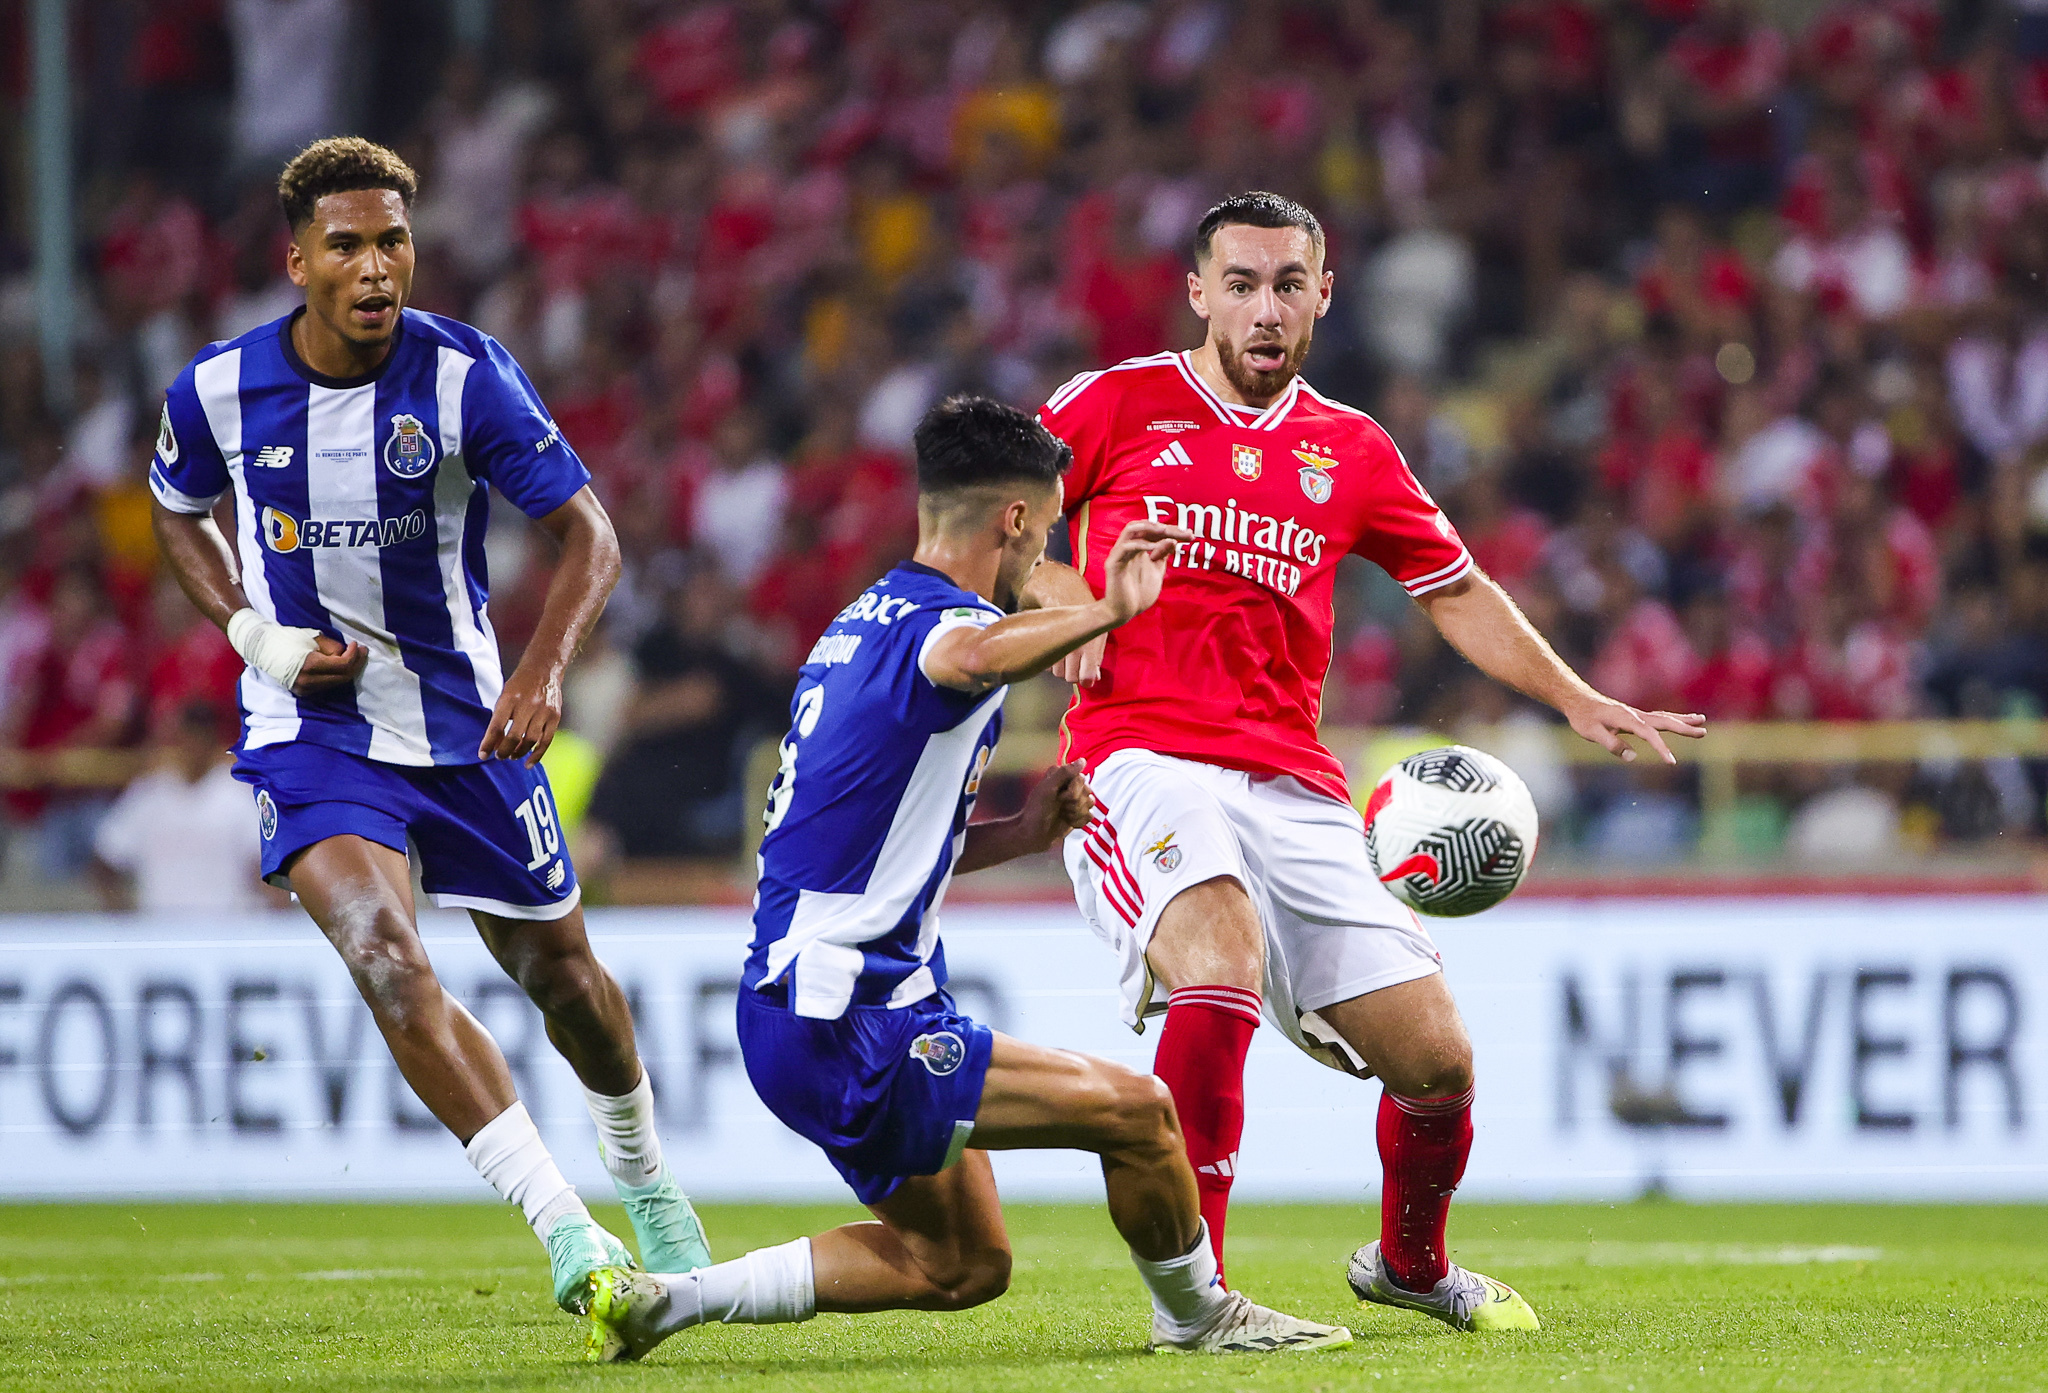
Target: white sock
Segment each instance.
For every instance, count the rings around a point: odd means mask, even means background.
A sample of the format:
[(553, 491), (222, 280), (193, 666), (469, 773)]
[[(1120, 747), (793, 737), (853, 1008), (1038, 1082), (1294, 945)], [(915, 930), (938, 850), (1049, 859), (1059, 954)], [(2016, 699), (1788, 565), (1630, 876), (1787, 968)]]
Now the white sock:
[(579, 1214), (588, 1222), (588, 1211), (553, 1160), (522, 1102), (516, 1101), (471, 1138), (465, 1150), (469, 1161), (503, 1198), (519, 1207), (543, 1243), (551, 1230), (564, 1216)]
[(1158, 1262), (1146, 1260), (1133, 1253), (1131, 1257), (1151, 1295), (1155, 1312), (1175, 1335), (1192, 1335), (1205, 1327), (1230, 1296), (1220, 1280), (1205, 1221), (1193, 1247), (1180, 1257)]
[(786, 1323), (810, 1320), (817, 1312), (811, 1240), (804, 1238), (779, 1246), (756, 1250), (743, 1257), (684, 1274), (658, 1274), (656, 1278), (668, 1291), (666, 1308), (654, 1319), (655, 1328), (663, 1335), (704, 1323)]
[(656, 1132), (654, 1103), (650, 1079), (643, 1068), (641, 1081), (628, 1093), (615, 1097), (584, 1089), (585, 1101), (598, 1133), (601, 1158), (618, 1187), (638, 1190), (654, 1183), (661, 1175), (662, 1149)]

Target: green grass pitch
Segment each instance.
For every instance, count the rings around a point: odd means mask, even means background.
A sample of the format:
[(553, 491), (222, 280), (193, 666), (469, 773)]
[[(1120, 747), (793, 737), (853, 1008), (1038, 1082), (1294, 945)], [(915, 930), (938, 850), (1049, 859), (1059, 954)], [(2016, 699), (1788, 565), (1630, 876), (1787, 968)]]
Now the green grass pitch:
[[(510, 1210), (486, 1205), (32, 1205), (0, 1208), (0, 1389), (702, 1389), (1063, 1393), (1067, 1390), (1760, 1390), (2048, 1390), (2048, 1207), (1708, 1206), (1643, 1203), (1617, 1206), (1459, 1206), (1452, 1241), (1460, 1260), (1519, 1286), (1545, 1321), (1540, 1335), (1471, 1337), (1411, 1314), (1356, 1308), (1341, 1281), (1346, 1254), (1377, 1226), (1363, 1209), (1344, 1206), (1241, 1206), (1231, 1220), (1232, 1281), (1265, 1302), (1353, 1327), (1356, 1346), (1332, 1354), (1195, 1360), (1148, 1357), (1143, 1293), (1099, 1207), (1018, 1205), (1009, 1212), (1017, 1265), (1010, 1295), (965, 1315), (824, 1316), (801, 1326), (685, 1331), (637, 1368), (581, 1365), (581, 1326), (550, 1306), (543, 1253)], [(845, 1221), (848, 1209), (708, 1205), (704, 1215), (719, 1257)], [(622, 1213), (607, 1207), (599, 1217), (626, 1234)]]

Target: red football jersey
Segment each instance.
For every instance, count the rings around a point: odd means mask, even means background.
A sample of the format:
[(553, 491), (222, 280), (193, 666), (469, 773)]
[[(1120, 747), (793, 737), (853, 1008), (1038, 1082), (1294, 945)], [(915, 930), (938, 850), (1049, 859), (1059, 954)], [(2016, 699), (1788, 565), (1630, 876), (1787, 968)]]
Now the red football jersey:
[(1041, 408), (1040, 419), (1075, 451), (1065, 498), (1077, 566), (1099, 595), (1105, 556), (1127, 523), (1144, 518), (1188, 528), (1200, 540), (1179, 547), (1158, 604), (1109, 636), (1101, 680), (1079, 690), (1063, 724), (1062, 757), (1094, 765), (1121, 748), (1140, 748), (1252, 773), (1287, 775), (1348, 801), (1342, 764), (1317, 738), (1323, 686), (1332, 655), (1334, 580), (1340, 558), (1353, 551), (1380, 565), (1418, 597), (1457, 580), (1474, 564), (1455, 530), (1409, 469), (1390, 436), (1366, 414), (1326, 398), (1298, 379), (1265, 410), (1227, 404), (1202, 382), (1186, 353), (1164, 353), (1076, 376)]

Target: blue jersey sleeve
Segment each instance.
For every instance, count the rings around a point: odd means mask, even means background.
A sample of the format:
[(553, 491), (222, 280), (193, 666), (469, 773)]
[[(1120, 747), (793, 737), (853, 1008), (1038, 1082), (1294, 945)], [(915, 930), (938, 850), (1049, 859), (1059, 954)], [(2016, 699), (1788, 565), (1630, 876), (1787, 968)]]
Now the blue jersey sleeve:
[[(926, 666), (926, 659), (937, 640), (954, 629), (965, 627), (980, 629), (988, 627), (1003, 615), (991, 607), (946, 604), (920, 609), (903, 620), (917, 672), (924, 682), (942, 691), (952, 692), (932, 679)], [(957, 693), (977, 701), (980, 694)]]
[(189, 366), (176, 377), (167, 393), (155, 451), (149, 471), (149, 485), (155, 497), (167, 510), (188, 515), (205, 515), (230, 485), (230, 478), (195, 388), (193, 366)]
[(564, 439), (523, 370), (497, 340), (484, 337), (484, 355), (467, 376), (463, 394), (463, 455), (472, 475), (484, 479), (530, 517), (540, 518), (564, 504), (591, 480), (589, 471)]

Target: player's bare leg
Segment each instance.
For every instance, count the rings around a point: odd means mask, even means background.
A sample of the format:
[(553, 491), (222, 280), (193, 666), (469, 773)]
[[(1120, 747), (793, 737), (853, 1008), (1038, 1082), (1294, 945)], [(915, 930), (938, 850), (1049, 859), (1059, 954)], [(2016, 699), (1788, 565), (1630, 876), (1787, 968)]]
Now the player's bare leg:
[(543, 1015), (548, 1038), (589, 1090), (618, 1096), (630, 1092), (644, 1076), (636, 1048), (634, 1026), (625, 995), (612, 975), (590, 948), (581, 906), (556, 919), (541, 921), (508, 918), (479, 911), (470, 912), (480, 935), (500, 966), (517, 983)]
[(477, 929), (497, 961), (542, 1013), (549, 1040), (577, 1074), (600, 1142), (600, 1152), (639, 1240), (643, 1264), (654, 1271), (688, 1271), (711, 1263), (699, 1218), (672, 1172), (664, 1163), (656, 1125), (652, 1086), (637, 1052), (633, 1020), (624, 993), (589, 944), (581, 906), (554, 920), (522, 920), (472, 910)]
[(1264, 934), (1254, 905), (1235, 877), (1219, 877), (1182, 890), (1163, 910), (1147, 950), (1147, 962), (1172, 993), (1155, 1058), (1155, 1070), (1172, 1093), (1182, 1121), (1201, 1196), (1201, 1207), (1217, 1262), (1222, 1265), (1227, 1210), (1244, 1123), (1244, 1063), (1259, 1017), (1264, 968)]
[(418, 937), (406, 855), (358, 836), (340, 835), (316, 842), (288, 864), (293, 890), (343, 959), (407, 1083), (440, 1121), (463, 1143), (470, 1160), (502, 1196), (519, 1207), (550, 1253), (555, 1298), (564, 1308), (580, 1312), (585, 1276), (595, 1268), (630, 1260), (624, 1248), (596, 1224), (547, 1151), (516, 1092), (504, 1056), (488, 1032), (440, 983)]
[(1354, 1253), (1349, 1274), (1353, 1289), (1363, 1300), (1420, 1310), (1464, 1330), (1537, 1329), (1535, 1313), (1511, 1287), (1448, 1262), (1445, 1227), (1452, 1196), (1463, 1175), (1472, 1143), (1473, 1067), (1469, 1037), (1442, 973), (1434, 973), (1320, 1009), (1318, 1014), (1369, 1066), (1384, 1084), (1376, 1134), (1384, 1171), (1381, 1238)]
[(993, 1299), (1009, 1286), (1010, 1252), (986, 1150), (1079, 1148), (1101, 1156), (1111, 1216), (1154, 1300), (1154, 1349), (1248, 1352), (1337, 1347), (1350, 1342), (1349, 1332), (1271, 1312), (1222, 1287), (1204, 1235), (1198, 1197), (1170, 1096), (1157, 1080), (1093, 1057), (1031, 1045), (998, 1034), (969, 1149), (953, 1168), (937, 1176), (913, 1177), (871, 1209), (880, 1222), (855, 1224), (684, 1276), (597, 1273), (592, 1276), (593, 1359), (637, 1358), (676, 1330), (711, 1321), (762, 1322), (805, 1320), (817, 1311), (862, 1312), (889, 1309), (959, 1310)]
[(440, 984), (417, 933), (408, 862), (405, 854), (359, 837), (343, 835), (316, 842), (289, 864), (291, 887), (342, 958), (405, 1079), (429, 1110), (464, 1144), (518, 1101), (508, 1065), (488, 1031)]

